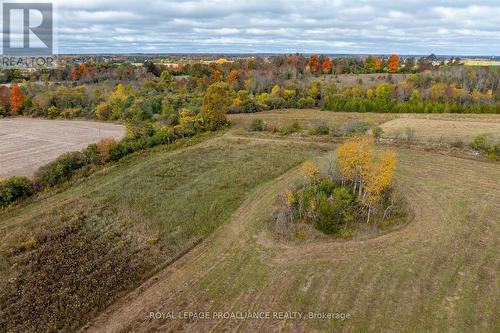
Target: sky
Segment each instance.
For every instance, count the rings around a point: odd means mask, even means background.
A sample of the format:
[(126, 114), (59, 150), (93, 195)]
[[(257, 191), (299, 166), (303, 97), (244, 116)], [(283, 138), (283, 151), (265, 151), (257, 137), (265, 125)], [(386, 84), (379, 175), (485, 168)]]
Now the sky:
[(333, 54), (344, 53), (367, 54), (386, 54), (391, 53), (410, 54), (475, 55), (500, 55), (500, 0), (391, 0), (329, 0), (242, 0), (238, 1), (220, 0), (167, 0), (163, 1), (95, 0), (55, 0), (56, 10), (59, 53), (291, 53), (295, 52)]

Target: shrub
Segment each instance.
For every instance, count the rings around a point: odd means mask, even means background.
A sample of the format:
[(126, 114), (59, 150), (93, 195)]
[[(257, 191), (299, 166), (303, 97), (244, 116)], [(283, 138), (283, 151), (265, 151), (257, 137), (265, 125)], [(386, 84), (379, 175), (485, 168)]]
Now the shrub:
[(264, 103), (271, 109), (278, 109), (282, 108), (286, 105), (286, 101), (282, 98), (280, 97), (271, 97)]
[(353, 220), (353, 216), (355, 211), (355, 198), (346, 188), (335, 188), (329, 198), (326, 194), (327, 193), (321, 192), (317, 198), (317, 217), (314, 221), (314, 224), (317, 229), (328, 234), (337, 234), (340, 230), (341, 226)]
[(296, 120), (292, 123), (291, 128), (294, 132), (300, 131), (301, 129), (301, 127), (299, 123), (298, 124), (298, 120), (297, 122)]
[(76, 171), (86, 165), (87, 162), (85, 154), (81, 152), (70, 152), (62, 155), (54, 161), (43, 166), (38, 169), (35, 175), (35, 184), (42, 188), (52, 187), (62, 183), (68, 181)]
[(155, 132), (153, 125), (150, 123), (145, 122), (129, 121), (131, 122), (127, 122), (126, 126), (127, 132), (127, 138), (132, 139), (152, 136)]
[[(109, 153), (109, 161), (117, 161), (134, 151), (138, 150), (141, 148), (135, 148), (135, 150), (134, 149), (131, 144), (125, 141), (123, 141), (111, 147)], [(136, 144), (141, 141), (137, 140)]]
[(473, 149), (480, 150), (487, 150), (488, 148), (488, 140), (485, 134), (481, 134), (476, 136), (470, 145)]
[(96, 118), (100, 120), (106, 120), (110, 118), (112, 111), (110, 107), (107, 103), (102, 102), (96, 107), (95, 112)]
[(253, 119), (251, 123), (249, 129), (251, 131), (263, 131), (266, 129), (266, 125), (265, 122), (261, 119)]
[(308, 97), (304, 98), (301, 98), (298, 100), (299, 108), (304, 109), (311, 108), (315, 107), (316, 102), (315, 101), (312, 97)]
[(372, 129), (372, 134), (376, 140), (380, 140), (383, 134), (383, 130), (382, 128), (378, 126), (374, 126)]
[(268, 122), (266, 125), (267, 132), (268, 131), (274, 133), (278, 131), (278, 126), (273, 122)]
[(309, 130), (309, 134), (314, 135), (326, 135), (330, 134), (330, 128), (324, 124), (322, 124), (314, 127)]
[(100, 140), (96, 145), (96, 149), (99, 160), (100, 163), (103, 164), (109, 161), (110, 156), (110, 152), (117, 144), (114, 138), (107, 138)]
[(461, 149), (465, 147), (464, 143), (461, 139), (457, 139), (453, 141), (450, 144), (451, 147), (455, 148), (459, 148)]
[(91, 144), (81, 152), (85, 155), (86, 164), (96, 164), (100, 163), (100, 157), (97, 148), (97, 144)]
[(82, 112), (82, 109), (80, 108), (66, 108), (61, 112), (59, 116), (66, 119), (72, 119), (79, 116)]
[(286, 135), (298, 132), (302, 129), (301, 128), (300, 124), (296, 121), (294, 121), (291, 126), (287, 127), (286, 126), (278, 128), (278, 132), (283, 135)]
[(0, 207), (6, 206), (18, 200), (29, 196), (34, 193), (33, 184), (28, 178), (24, 177), (12, 177), (5, 180), (0, 180)]
[(371, 129), (372, 125), (371, 123), (365, 121), (357, 120), (353, 120), (344, 125), (343, 130), (342, 128), (343, 135), (349, 136), (361, 134), (365, 134), (367, 131)]
[(53, 106), (50, 106), (47, 110), (47, 117), (50, 119), (54, 119), (60, 116), (60, 111), (57, 107)]

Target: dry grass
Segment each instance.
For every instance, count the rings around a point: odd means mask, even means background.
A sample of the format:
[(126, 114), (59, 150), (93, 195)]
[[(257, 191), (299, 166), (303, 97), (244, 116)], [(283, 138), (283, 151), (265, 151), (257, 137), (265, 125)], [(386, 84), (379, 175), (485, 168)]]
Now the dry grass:
[(412, 128), (415, 132), (415, 138), (421, 140), (439, 140), (450, 141), (459, 139), (469, 143), (472, 139), (479, 134), (487, 134), (500, 141), (500, 115), (491, 115), (488, 117), (483, 117), (448, 119), (444, 120), (407, 117), (395, 119), (383, 124), (384, 136), (394, 137), (403, 134), (406, 128)]
[(277, 176), (318, 152), (318, 148), (311, 147), (306, 150), (286, 142), (253, 142), (219, 137), (191, 146), (171, 151), (172, 146), (160, 147), (126, 158), (108, 172), (102, 173), (58, 193), (43, 194), (25, 205), (9, 210), (0, 216), (0, 331), (41, 332), (72, 331), (111, 303), (124, 291), (134, 288), (146, 277), (183, 253), (225, 223), (254, 187)]
[(289, 126), (296, 120), (302, 127), (306, 129), (323, 124), (333, 128), (341, 128), (349, 122), (356, 120), (363, 120), (381, 126), (385, 132), (384, 136), (394, 137), (398, 134), (404, 134), (404, 130), (409, 127), (415, 129), (415, 138), (421, 140), (436, 140), (441, 139), (448, 141), (459, 139), (468, 142), (475, 136), (483, 133), (490, 134), (498, 139), (500, 135), (500, 115), (492, 114), (390, 114), (368, 113), (330, 112), (311, 109), (292, 109), (288, 110), (279, 110), (248, 114), (229, 115), (229, 119), (233, 124), (235, 128), (248, 129), (252, 120), (261, 119), (277, 126)]
[(366, 113), (330, 112), (311, 109), (287, 109), (285, 110), (277, 110), (248, 114), (236, 114), (228, 116), (230, 122), (237, 128), (242, 128), (247, 129), (253, 119), (261, 119), (268, 123), (273, 123), (278, 126), (290, 126), (295, 120), (304, 128), (308, 128), (324, 124), (330, 127), (341, 127), (347, 123), (354, 120), (363, 120), (371, 122), (375, 124), (380, 124), (399, 117), (395, 114)]
[(85, 148), (88, 144), (96, 142), (103, 138), (112, 137), (118, 140), (125, 135), (125, 128), (120, 125), (105, 123), (82, 121), (48, 120), (40, 119), (14, 118), (0, 120), (0, 139), (2, 143), (0, 147), (0, 178), (5, 178), (11, 176), (26, 176), (31, 177), (38, 167), (55, 159), (62, 154), (69, 151), (76, 151)]
[[(208, 331), (347, 332), (385, 331), (390, 332), (493, 332), (500, 324), (497, 314), (500, 288), (498, 248), (500, 244), (500, 228), (498, 223), (500, 172), (496, 164), (486, 163), (403, 149), (398, 149), (397, 183), (403, 188), (415, 214), (414, 222), (400, 230), (371, 240), (340, 242), (323, 241), (295, 246), (287, 246), (274, 242), (265, 225), (278, 194), (301, 176), (298, 168), (260, 187), (252, 193), (224, 227), (172, 266), (116, 304), (86, 328), (90, 332)], [(259, 320), (148, 319), (150, 311), (172, 312), (183, 311), (261, 311), (338, 312), (350, 313), (350, 320), (288, 320), (275, 318)]]
[(358, 86), (366, 88), (372, 88), (382, 83), (392, 82), (393, 83), (400, 83), (404, 82), (407, 78), (409, 74), (398, 74), (376, 73), (370, 74), (352, 74), (330, 75), (325, 75), (319, 79), (323, 83), (334, 83), (340, 88)]
[[(329, 331), (352, 332), (494, 332), (500, 324), (498, 315), (500, 286), (498, 249), (500, 245), (500, 225), (497, 217), (500, 206), (500, 170), (497, 164), (468, 160), (408, 149), (397, 149), (399, 164), (396, 177), (399, 186), (404, 192), (415, 216), (410, 224), (399, 230), (373, 239), (342, 242), (325, 239), (292, 246), (276, 242), (269, 233), (267, 225), (279, 194), (302, 177), (299, 167), (288, 169), (305, 158), (316, 156), (321, 163), (336, 147), (331, 143), (311, 143), (295, 138), (265, 138), (266, 133), (240, 138), (231, 133), (193, 148), (174, 152), (156, 151), (125, 161), (114, 170), (61, 193), (12, 211), (0, 218), (0, 228), (3, 232), (1, 253), (5, 253), (5, 244), (20, 244), (23, 236), (36, 232), (44, 219), (53, 220), (47, 207), (68, 212), (68, 203), (78, 201), (82, 207), (97, 207), (94, 223), (102, 230), (122, 232), (112, 242), (125, 236), (125, 249), (135, 249), (131, 258), (151, 260), (133, 244), (146, 244), (156, 259), (172, 256), (175, 249), (187, 249), (198, 237), (206, 239), (177, 261), (116, 302), (83, 329), (90, 332), (201, 332), (216, 331), (269, 332), (322, 332)], [(258, 320), (150, 319), (149, 312), (192, 311), (258, 311), (339, 312), (350, 313), (350, 319), (287, 320), (276, 318)], [(242, 128), (254, 118), (284, 122), (299, 121), (305, 123), (323, 121), (339, 124), (369, 116), (376, 124), (402, 117), (397, 115), (331, 113), (311, 110), (300, 110), (231, 116), (237, 127)], [(0, 268), (13, 269), (10, 260), (0, 256)], [(135, 260), (116, 261), (123, 272)], [(76, 311), (70, 320), (83, 320)], [(151, 236), (158, 236), (153, 244), (146, 243)], [(137, 264), (132, 274), (143, 271)], [(115, 265), (104, 257), (104, 264)], [(118, 287), (127, 288), (131, 285), (123, 283)], [(162, 260), (154, 263), (161, 266)]]

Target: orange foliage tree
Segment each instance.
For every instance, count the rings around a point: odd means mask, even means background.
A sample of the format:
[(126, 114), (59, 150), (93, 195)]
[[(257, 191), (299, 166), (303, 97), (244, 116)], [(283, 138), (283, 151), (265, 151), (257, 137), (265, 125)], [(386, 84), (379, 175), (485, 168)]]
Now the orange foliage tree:
[(380, 71), (380, 70), (382, 67), (382, 59), (380, 58), (375, 58), (373, 68), (375, 72)]
[(310, 72), (313, 73), (318, 73), (320, 68), (320, 60), (318, 56), (316, 55), (311, 55), (309, 59), (309, 64), (308, 62)]
[(398, 55), (394, 54), (393, 54), (389, 57), (388, 62), (388, 71), (391, 73), (396, 73), (399, 69), (400, 63), (400, 59)]
[(11, 94), (10, 98), (11, 112), (15, 114), (19, 111), (23, 104), (24, 100), (24, 96), (21, 90), (18, 85), (14, 84), (11, 88)]
[(328, 57), (326, 57), (323, 62), (322, 65), (322, 69), (324, 74), (330, 73), (333, 64), (331, 59)]
[(73, 81), (77, 81), (80, 77), (80, 71), (78, 66), (73, 66), (71, 70), (71, 78)]

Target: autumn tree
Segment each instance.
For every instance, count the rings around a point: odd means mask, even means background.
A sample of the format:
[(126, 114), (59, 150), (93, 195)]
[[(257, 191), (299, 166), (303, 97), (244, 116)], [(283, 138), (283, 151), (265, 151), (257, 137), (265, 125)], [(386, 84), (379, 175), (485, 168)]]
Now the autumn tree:
[(353, 191), (368, 210), (368, 214), (367, 223), (368, 223), (374, 206), (379, 202), (384, 191), (390, 186), (396, 167), (396, 160), (395, 153), (391, 151), (382, 152), (376, 159), (374, 155), (374, 141), (372, 137), (361, 136), (350, 139), (336, 149), (337, 163), (338, 167), (342, 176), (342, 185), (352, 185)]
[(218, 82), (209, 86), (204, 97), (203, 102), (201, 106), (201, 112), (203, 119), (207, 122), (214, 128), (218, 128), (226, 122), (226, 115), (228, 107), (228, 99), (229, 93), (227, 84), (222, 82)]
[(21, 90), (17, 84), (14, 84), (11, 88), (10, 102), (11, 110), (12, 113), (15, 114), (19, 111), (23, 104), (24, 100), (24, 96)]
[(377, 72), (381, 70), (382, 66), (382, 59), (380, 58), (375, 58), (373, 68), (374, 71)]
[(79, 67), (75, 66), (73, 66), (71, 70), (71, 78), (74, 82), (75, 81), (79, 80), (80, 76), (80, 72)]
[(367, 223), (369, 223), (370, 218), (373, 207), (380, 201), (384, 190), (390, 186), (393, 178), (396, 166), (396, 159), (394, 151), (384, 151), (379, 156), (378, 160), (371, 162), (368, 171), (364, 177), (365, 186), (362, 198), (363, 202), (368, 208), (368, 212)]
[(318, 56), (316, 55), (311, 55), (309, 58), (308, 67), (309, 65), (309, 71), (314, 74), (314, 73), (318, 73), (320, 69), (320, 60)]
[(229, 74), (227, 79), (229, 86), (232, 90), (237, 90), (239, 85), (239, 74), (237, 70), (231, 70)]
[(90, 79), (90, 75), (88, 67), (84, 64), (83, 63), (79, 65), (79, 70), (80, 78), (84, 78), (88, 80)]
[(389, 57), (388, 62), (388, 71), (391, 73), (396, 73), (399, 69), (400, 63), (400, 59), (398, 55), (394, 54), (393, 54)]
[(333, 63), (331, 59), (328, 57), (326, 57), (323, 62), (322, 65), (322, 70), (324, 74), (328, 74), (331, 73)]
[(0, 105), (5, 109), (3, 110), (7, 109), (10, 102), (10, 89), (6, 86), (4, 85), (0, 85)]
[(354, 194), (358, 190), (361, 194), (364, 184), (365, 174), (369, 172), (370, 164), (373, 154), (373, 138), (366, 136), (360, 136), (350, 139), (338, 147), (336, 151), (338, 167), (342, 175), (342, 180), (343, 186), (346, 182), (352, 184)]
[(371, 72), (375, 70), (375, 58), (370, 55), (365, 59), (364, 64), (364, 66), (367, 71)]

